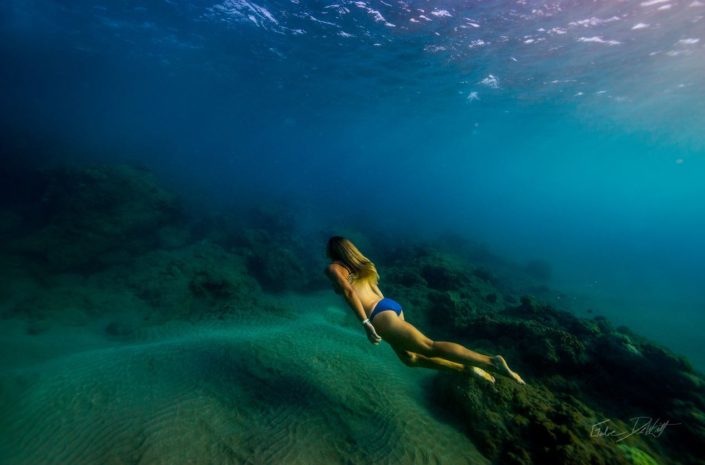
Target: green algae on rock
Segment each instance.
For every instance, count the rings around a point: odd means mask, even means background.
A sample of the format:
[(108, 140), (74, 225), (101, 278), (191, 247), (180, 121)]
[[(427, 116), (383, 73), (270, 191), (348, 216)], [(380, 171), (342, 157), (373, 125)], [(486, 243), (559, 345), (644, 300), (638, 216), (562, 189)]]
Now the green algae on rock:
[(632, 447), (624, 444), (620, 444), (618, 449), (622, 450), (629, 461), (630, 464), (635, 465), (659, 465), (650, 455), (636, 447)]

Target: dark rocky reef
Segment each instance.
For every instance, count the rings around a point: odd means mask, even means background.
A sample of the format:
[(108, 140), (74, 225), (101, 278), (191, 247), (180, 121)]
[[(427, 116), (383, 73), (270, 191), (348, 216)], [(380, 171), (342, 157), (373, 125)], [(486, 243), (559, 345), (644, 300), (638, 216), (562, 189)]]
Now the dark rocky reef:
[(244, 257), (247, 271), (265, 291), (273, 293), (292, 292), (302, 292), (324, 288), (328, 285), (323, 273), (325, 262), (324, 249), (325, 241), (322, 236), (314, 238), (307, 237), (299, 230), (295, 221), (295, 207), (282, 203), (263, 202), (242, 211), (223, 212), (202, 218), (196, 226), (196, 235), (209, 240)]
[(206, 318), (236, 312), (252, 311), (259, 306), (258, 301), (264, 300), (257, 282), (248, 274), (243, 257), (226, 251), (218, 245), (208, 242), (200, 242), (172, 252), (156, 251), (144, 255), (132, 263), (128, 273), (119, 273), (124, 277), (121, 283), (135, 295), (148, 304), (152, 311), (152, 317), (158, 320), (169, 317), (182, 318)]
[[(511, 381), (499, 378), (494, 386), (469, 377), (461, 381), (446, 377), (437, 377), (434, 387), (438, 400), (447, 408), (460, 412), (470, 435), (483, 453), (496, 464), (560, 464), (571, 465), (594, 464), (615, 465), (631, 463), (616, 443), (610, 438), (592, 437), (591, 426), (603, 420), (599, 414), (585, 405), (571, 394), (561, 392), (555, 393), (540, 383), (520, 386)], [(625, 429), (625, 425), (617, 420), (611, 427)], [(646, 446), (637, 442), (642, 448)]]
[[(703, 464), (705, 459), (705, 382), (686, 360), (622, 327), (615, 330), (605, 318), (582, 319), (525, 295), (518, 300), (501, 292), (504, 287), (492, 274), (466, 266), (471, 272), (462, 273), (460, 265), (438, 254), (426, 254), (415, 259), (395, 280), (400, 296), (412, 296), (415, 305), (431, 326), (430, 331), (445, 334), (481, 352), (504, 355), (530, 385), (523, 387), (503, 378), (494, 386), (440, 372), (435, 388), (435, 399), (460, 415), (468, 431), (488, 457), (502, 464), (599, 464), (644, 463)], [(646, 420), (646, 416), (656, 422), (650, 433), (635, 434), (621, 443), (610, 437), (593, 437), (593, 426), (609, 418), (610, 429), (622, 432), (645, 426)], [(673, 425), (656, 438), (653, 430), (667, 419)]]
[[(261, 287), (273, 290), (293, 290), (305, 287), (303, 266), (288, 249), (287, 230), (270, 232), (265, 228), (285, 226), (260, 221), (242, 221), (234, 211), (230, 229), (211, 223), (207, 233), (198, 229), (200, 224), (187, 217), (175, 196), (159, 186), (154, 175), (143, 169), (126, 166), (94, 166), (79, 168), (62, 168), (36, 173), (34, 185), (42, 195), (33, 194), (40, 202), (17, 203), (0, 209), (0, 237), (5, 240), (0, 246), (0, 298), (0, 314), (4, 317), (24, 317), (31, 321), (28, 331), (36, 335), (56, 323), (83, 324), (95, 317), (125, 313), (127, 308), (142, 319), (158, 323), (174, 318), (187, 319), (209, 318), (264, 309), (279, 312), (267, 299)], [(129, 334), (122, 322), (106, 326), (107, 334), (118, 336)]]
[(60, 168), (43, 174), (46, 180), (38, 207), (30, 217), (37, 227), (13, 244), (16, 250), (39, 261), (51, 270), (60, 271), (74, 271), (99, 267), (156, 245), (160, 228), (174, 222), (178, 216), (179, 208), (176, 198), (170, 193), (159, 187), (152, 174), (145, 170), (127, 166), (105, 167)]
[(405, 250), (397, 250), (384, 257), (380, 267), (385, 290), (389, 295), (399, 296), (402, 305), (407, 304), (410, 318), (443, 330), (451, 331), (466, 326), (468, 319), (480, 314), (491, 313), (501, 310), (507, 305), (517, 301), (510, 291), (503, 288), (499, 279), (487, 266), (469, 264), (456, 255), (427, 246), (415, 246)]

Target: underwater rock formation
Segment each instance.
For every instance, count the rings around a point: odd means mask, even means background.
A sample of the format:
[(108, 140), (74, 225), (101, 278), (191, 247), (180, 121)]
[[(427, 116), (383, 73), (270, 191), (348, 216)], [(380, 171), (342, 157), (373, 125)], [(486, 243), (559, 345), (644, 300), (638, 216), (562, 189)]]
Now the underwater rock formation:
[(266, 203), (226, 214), (213, 215), (200, 219), (194, 229), (196, 237), (206, 239), (244, 257), (247, 271), (265, 291), (273, 293), (298, 292), (327, 288), (328, 282), (322, 271), (325, 265), (324, 248), (325, 243), (322, 238), (315, 242), (305, 237), (297, 230), (292, 211), (287, 210), (287, 204), (275, 205)]
[[(554, 393), (540, 384), (521, 386), (509, 380), (498, 378), (494, 386), (473, 378), (467, 378), (461, 382), (442, 376), (437, 378), (434, 387), (438, 398), (447, 407), (462, 410), (462, 418), (471, 437), (483, 453), (495, 463), (516, 465), (549, 464), (581, 465), (585, 464), (624, 465), (631, 463), (609, 438), (591, 437), (591, 426), (604, 419), (570, 394)], [(625, 427), (621, 423), (613, 427)]]
[[(160, 187), (152, 174), (144, 170), (125, 166), (95, 166), (83, 168), (61, 168), (48, 171), (41, 175), (43, 194), (40, 206), (0, 210), (0, 234), (7, 239), (0, 247), (0, 296), (6, 297), (0, 305), (0, 316), (29, 318), (28, 332), (38, 334), (57, 324), (81, 325), (96, 317), (129, 311), (155, 324), (173, 318), (198, 319), (268, 307), (255, 275), (248, 269), (256, 252), (244, 245), (228, 250), (204, 238), (197, 240), (174, 195)], [(108, 325), (107, 332), (118, 336), (130, 333), (123, 327)], [(262, 239), (273, 249), (283, 246), (267, 237)], [(253, 229), (241, 229), (239, 234), (250, 235)]]
[(130, 262), (85, 276), (77, 274), (60, 274), (44, 276), (39, 283), (30, 276), (8, 278), (14, 289), (14, 300), (8, 299), (0, 309), (2, 317), (20, 317), (30, 319), (33, 328), (43, 328), (48, 324), (67, 324), (80, 325), (97, 316), (129, 313), (141, 315), (141, 319), (155, 324), (175, 318), (193, 320), (216, 317), (221, 315), (267, 309), (267, 301), (255, 279), (248, 274), (243, 257), (227, 252), (217, 245), (205, 242), (174, 250), (157, 250), (134, 257)]
[(155, 242), (159, 228), (175, 220), (179, 210), (178, 203), (173, 195), (160, 187), (151, 172), (127, 166), (116, 166), (108, 167), (96, 166), (77, 168), (58, 168), (47, 173), (38, 216), (35, 220), (41, 226), (21, 240), (16, 241), (15, 247), (24, 254), (39, 260), (53, 270), (64, 271), (104, 266), (106, 262), (123, 259), (130, 251), (145, 250)]
[(258, 284), (247, 272), (243, 257), (227, 252), (218, 245), (207, 242), (203, 242), (173, 251), (155, 251), (138, 258), (130, 266), (128, 272), (119, 272), (124, 278), (124, 285), (153, 309), (150, 317), (159, 320), (171, 317), (193, 319), (206, 318), (228, 313), (250, 311), (255, 308), (260, 292)]
[(270, 234), (263, 230), (249, 230), (246, 235), (246, 260), (248, 271), (259, 283), (266, 290), (272, 292), (294, 291), (303, 290), (307, 283), (305, 270), (295, 252), (285, 245), (277, 241), (270, 239)]
[(406, 303), (415, 321), (420, 321), (450, 331), (465, 327), (468, 319), (480, 314), (491, 313), (502, 310), (506, 305), (516, 300), (503, 289), (498, 287), (500, 281), (486, 266), (473, 266), (462, 262), (461, 258), (426, 247), (415, 247), (408, 251), (409, 256), (398, 250), (382, 268), (384, 276), (390, 276), (384, 282), (384, 287), (390, 295), (396, 295)]
[[(484, 352), (504, 354), (529, 383), (525, 388), (502, 379), (493, 386), (485, 386), (474, 380), (464, 381), (442, 375), (437, 387), (437, 398), (456, 411), (460, 410), (471, 436), (479, 441), (481, 450), (500, 463), (514, 464), (547, 463), (636, 463), (637, 458), (652, 457), (657, 463), (702, 464), (705, 456), (705, 381), (685, 360), (636, 335), (615, 330), (604, 318), (584, 320), (527, 296), (521, 299), (521, 304), (498, 312), (470, 313), (467, 318), (454, 320), (464, 343), (471, 347), (482, 346)], [(611, 429), (619, 432), (642, 431), (629, 437), (629, 442), (621, 443), (610, 437), (594, 437), (592, 429), (607, 419)], [(666, 420), (673, 427), (657, 437), (652, 431)], [(657, 423), (652, 427), (646, 425), (651, 421)]]

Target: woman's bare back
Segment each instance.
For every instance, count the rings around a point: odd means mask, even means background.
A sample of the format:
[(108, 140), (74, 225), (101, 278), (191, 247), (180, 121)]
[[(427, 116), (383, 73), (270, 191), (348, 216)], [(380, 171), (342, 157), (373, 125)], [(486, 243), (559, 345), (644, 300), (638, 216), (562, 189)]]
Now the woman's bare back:
[[(376, 303), (378, 302), (384, 297), (379, 289), (376, 285), (374, 287), (368, 280), (358, 281), (351, 279), (351, 274), (348, 268), (340, 262), (333, 262), (345, 270), (346, 278), (350, 284), (363, 306), (366, 316), (369, 317)], [(337, 294), (341, 292), (341, 289), (336, 289)]]

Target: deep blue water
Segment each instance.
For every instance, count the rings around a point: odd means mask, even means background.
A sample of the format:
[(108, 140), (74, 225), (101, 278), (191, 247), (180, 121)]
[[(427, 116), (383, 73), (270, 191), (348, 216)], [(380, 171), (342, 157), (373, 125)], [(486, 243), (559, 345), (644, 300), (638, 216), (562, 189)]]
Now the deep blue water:
[(303, 207), (310, 227), (326, 226), (422, 237), (449, 230), (487, 243), (493, 250), (518, 262), (540, 257), (553, 265), (553, 286), (591, 300), (594, 309), (690, 356), (696, 365), (705, 366), (698, 349), (705, 312), (705, 181), (705, 4), (701, 0), (589, 1), (263, 1), (4, 1), (0, 7), (0, 94), (3, 158), (35, 164), (71, 161), (136, 161), (151, 168), (192, 198), (193, 203), (214, 206), (284, 197)]

